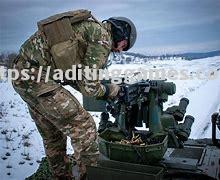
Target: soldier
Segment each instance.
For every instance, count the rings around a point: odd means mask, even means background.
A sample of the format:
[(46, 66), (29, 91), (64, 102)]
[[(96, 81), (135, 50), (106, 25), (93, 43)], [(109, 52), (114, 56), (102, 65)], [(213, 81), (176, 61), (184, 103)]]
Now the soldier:
[[(72, 145), (74, 149), (74, 157), (78, 165), (81, 179), (85, 178), (86, 169), (86, 165), (95, 165), (97, 160), (98, 150), (96, 140), (96, 125), (91, 115), (82, 107), (78, 101), (72, 94), (62, 87), (61, 83), (56, 81), (50, 76), (48, 82), (45, 81), (47, 75), (46, 68), (51, 65), (51, 70), (58, 68), (64, 71), (73, 68), (70, 66), (81, 64), (82, 68), (86, 66), (92, 67), (95, 63), (98, 69), (105, 67), (110, 51), (125, 51), (132, 47), (136, 39), (136, 30), (134, 24), (128, 19), (124, 17), (113, 17), (106, 20), (101, 23), (94, 18), (88, 10), (77, 10), (56, 15), (49, 18), (38, 23), (39, 30), (26, 41), (21, 47), (19, 54), (14, 63), (14, 68), (21, 72), (23, 69), (27, 69), (31, 79), (25, 80), (20, 76), (17, 80), (13, 81), (13, 86), (27, 104), (31, 115), (43, 139), (46, 154), (54, 179), (73, 179), (71, 168), (71, 164), (66, 154), (66, 136), (70, 136)], [(82, 80), (70, 81), (64, 82), (71, 85), (79, 90), (83, 95), (106, 98), (112, 98), (118, 94), (119, 86), (112, 84), (106, 86), (97, 80), (92, 81), (87, 79), (83, 76)], [(41, 72), (40, 82), (36, 81), (39, 77), (40, 70)], [(39, 67), (43, 67), (42, 71)]]

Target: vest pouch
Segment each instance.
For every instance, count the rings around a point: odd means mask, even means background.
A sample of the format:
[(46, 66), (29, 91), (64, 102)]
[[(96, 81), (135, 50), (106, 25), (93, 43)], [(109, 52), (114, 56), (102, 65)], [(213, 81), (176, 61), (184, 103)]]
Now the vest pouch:
[(48, 43), (49, 47), (51, 47), (56, 44), (66, 41), (72, 38), (74, 38), (74, 34), (71, 25), (88, 19), (91, 17), (91, 13), (90, 11), (81, 9), (82, 10), (70, 11), (54, 15), (47, 18), (38, 22), (38, 29), (44, 34), (45, 38)]
[(70, 118), (72, 118), (76, 116), (79, 111), (80, 104), (79, 103), (68, 91), (61, 87), (52, 91), (46, 92), (43, 94), (36, 96), (38, 103), (35, 107), (37, 110), (45, 116), (49, 118), (54, 120), (58, 119), (62, 119), (63, 121), (61, 122), (64, 122), (66, 120), (70, 120)]
[(38, 22), (38, 28), (41, 33), (42, 31), (42, 34), (50, 49), (50, 52), (54, 62), (55, 67), (64, 70), (71, 69), (73, 65), (78, 64), (80, 59), (79, 57), (83, 56), (83, 54), (82, 50), (78, 51), (78, 44), (80, 40), (76, 37), (74, 31), (73, 33), (72, 25), (73, 25), (82, 21), (87, 20), (91, 17), (91, 12), (87, 10), (82, 9), (74, 11), (70, 11), (54, 15), (42, 20)]
[(51, 48), (51, 54), (53, 58), (53, 60), (55, 64), (56, 68), (61, 69), (64, 71), (65, 71), (72, 68), (72, 65), (76, 65), (79, 64), (78, 49), (78, 40), (73, 40), (71, 39), (54, 45)]

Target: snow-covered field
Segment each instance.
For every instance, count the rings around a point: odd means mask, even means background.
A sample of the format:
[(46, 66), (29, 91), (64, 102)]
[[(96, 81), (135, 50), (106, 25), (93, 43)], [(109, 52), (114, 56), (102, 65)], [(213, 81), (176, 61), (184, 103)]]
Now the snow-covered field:
[[(192, 128), (191, 138), (210, 138), (211, 134), (210, 117), (212, 113), (217, 111), (220, 107), (220, 57), (214, 57), (210, 58), (189, 61), (183, 60), (168, 60), (164, 61), (158, 60), (153, 60), (144, 64), (112, 65), (111, 69), (117, 69), (121, 70), (138, 68), (149, 69), (165, 69), (168, 81), (174, 81), (177, 87), (177, 91), (175, 95), (169, 97), (169, 101), (165, 104), (165, 108), (179, 103), (179, 100), (183, 97), (189, 98), (190, 102), (186, 113), (195, 116), (195, 121)], [(40, 159), (45, 155), (41, 138), (31, 117), (25, 104), (19, 96), (13, 89), (10, 83), (0, 81), (0, 160), (0, 179), (4, 180), (8, 179), (21, 180), (35, 172), (38, 167)], [(77, 92), (68, 86), (65, 87), (69, 90), (82, 102), (82, 96)], [(98, 118), (100, 113), (92, 113), (93, 117), (98, 125)], [(72, 152), (71, 148), (68, 144), (68, 153)], [(216, 134), (220, 139), (220, 133)]]

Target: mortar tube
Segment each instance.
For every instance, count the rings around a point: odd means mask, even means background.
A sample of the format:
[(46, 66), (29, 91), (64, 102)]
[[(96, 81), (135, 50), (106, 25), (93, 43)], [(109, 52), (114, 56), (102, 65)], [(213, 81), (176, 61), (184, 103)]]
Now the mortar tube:
[(163, 130), (160, 119), (161, 110), (159, 106), (157, 101), (158, 101), (156, 94), (154, 91), (151, 91), (149, 94), (149, 101), (150, 99), (149, 108), (149, 127), (150, 131), (152, 131), (154, 133), (158, 133), (163, 131)]

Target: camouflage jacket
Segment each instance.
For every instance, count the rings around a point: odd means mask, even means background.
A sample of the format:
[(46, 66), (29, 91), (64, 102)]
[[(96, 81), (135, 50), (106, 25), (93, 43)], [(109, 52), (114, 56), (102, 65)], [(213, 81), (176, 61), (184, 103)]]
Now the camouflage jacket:
[[(101, 69), (106, 63), (108, 57), (111, 50), (112, 45), (112, 41), (110, 25), (106, 23), (100, 25), (99, 23), (92, 21), (85, 21), (72, 25), (73, 32), (79, 40), (78, 46), (76, 49), (78, 50), (77, 63), (82, 65), (82, 68), (86, 66), (92, 68), (95, 63), (97, 69)], [(55, 70), (55, 65), (52, 56), (50, 55), (51, 50), (48, 46), (39, 30), (28, 39), (21, 47), (20, 52), (20, 56), (22, 56), (25, 61), (26, 66), (23, 68), (29, 68), (33, 66), (41, 66), (45, 67), (50, 66)], [(105, 86), (101, 84), (99, 80), (90, 80), (86, 79), (84, 74), (82, 80), (76, 80), (77, 87), (83, 95), (90, 96), (94, 96), (99, 97), (104, 95), (107, 91)], [(73, 68), (70, 65), (69, 69)]]

